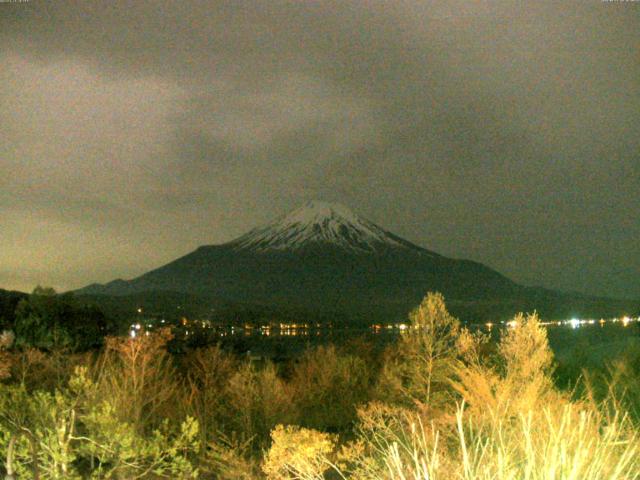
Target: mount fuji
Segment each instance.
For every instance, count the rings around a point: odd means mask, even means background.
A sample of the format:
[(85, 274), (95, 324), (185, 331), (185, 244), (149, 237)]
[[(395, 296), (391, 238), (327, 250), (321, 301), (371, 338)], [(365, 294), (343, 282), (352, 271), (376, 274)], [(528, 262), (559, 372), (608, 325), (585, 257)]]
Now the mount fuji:
[[(313, 201), (268, 224), (252, 230), (236, 239), (224, 244), (202, 246), (189, 254), (131, 280), (115, 280), (104, 285), (94, 284), (77, 291), (77, 295), (104, 296), (130, 296), (187, 294), (212, 301), (256, 306), (274, 310), (283, 309), (315, 315), (337, 314), (370, 322), (375, 317), (404, 318), (409, 310), (418, 304), (427, 291), (441, 291), (453, 312), (471, 319), (535, 308), (544, 311), (548, 305), (567, 304), (567, 295), (545, 289), (521, 286), (492, 269), (474, 261), (447, 258), (403, 239), (354, 213), (342, 205)], [(580, 297), (580, 304), (589, 299)]]
[(321, 247), (335, 249), (354, 254), (381, 254), (393, 249), (407, 249), (424, 254), (434, 254), (394, 235), (371, 222), (357, 215), (343, 205), (313, 201), (261, 228), (254, 229), (230, 243), (233, 249), (265, 253), (276, 251), (301, 251)]

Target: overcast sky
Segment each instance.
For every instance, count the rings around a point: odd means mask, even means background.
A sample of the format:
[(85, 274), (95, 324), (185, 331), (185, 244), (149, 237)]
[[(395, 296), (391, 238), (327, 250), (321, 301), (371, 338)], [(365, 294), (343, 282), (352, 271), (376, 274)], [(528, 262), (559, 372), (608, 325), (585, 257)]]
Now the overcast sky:
[(395, 233), (444, 255), (477, 260), (525, 284), (616, 296), (640, 297), (640, 2), (476, 0), (422, 0), (306, 2), (180, 2), (145, 1), (0, 3), (0, 288), (31, 290), (38, 282), (63, 290), (143, 273), (203, 245), (225, 242), (311, 199), (339, 202)]

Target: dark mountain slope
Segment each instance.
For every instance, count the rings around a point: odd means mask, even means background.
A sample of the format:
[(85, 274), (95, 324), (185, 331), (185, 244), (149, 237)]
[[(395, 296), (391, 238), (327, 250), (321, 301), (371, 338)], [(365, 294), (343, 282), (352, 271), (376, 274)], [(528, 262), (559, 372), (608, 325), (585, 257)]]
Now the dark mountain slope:
[(479, 305), (530, 305), (536, 302), (545, 307), (569, 302), (572, 297), (548, 290), (529, 288), (517, 284), (490, 268), (473, 261), (451, 259), (417, 246), (392, 234), (341, 206), (317, 202), (310, 203), (264, 227), (255, 229), (235, 240), (222, 245), (204, 246), (168, 264), (129, 281), (119, 280), (103, 285), (92, 285), (76, 292), (80, 294), (103, 295), (130, 295), (148, 292), (183, 292), (218, 301), (234, 302), (319, 312), (342, 312), (362, 315), (374, 311), (388, 315), (403, 315), (418, 303), (427, 291), (441, 291), (451, 304), (473, 309)]

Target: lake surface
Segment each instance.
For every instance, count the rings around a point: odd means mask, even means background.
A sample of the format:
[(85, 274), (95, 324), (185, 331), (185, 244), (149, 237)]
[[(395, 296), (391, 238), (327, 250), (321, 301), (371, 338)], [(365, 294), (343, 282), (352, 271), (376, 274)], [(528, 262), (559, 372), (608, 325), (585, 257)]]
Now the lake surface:
[[(236, 328), (220, 333), (220, 343), (240, 353), (255, 357), (284, 358), (295, 356), (310, 346), (333, 343), (348, 348), (351, 343), (366, 342), (372, 344), (375, 349), (381, 350), (390, 343), (396, 341), (407, 329), (401, 325), (380, 328), (299, 328), (267, 329), (254, 328), (248, 329)], [(570, 320), (563, 322), (549, 322), (545, 324), (550, 344), (558, 361), (564, 361), (570, 358), (583, 358), (586, 363), (602, 363), (629, 349), (640, 348), (640, 322), (638, 318), (628, 318), (603, 321), (583, 320)], [(501, 332), (510, 327), (506, 324), (484, 325), (469, 325), (469, 328), (489, 332), (494, 340), (499, 339)]]

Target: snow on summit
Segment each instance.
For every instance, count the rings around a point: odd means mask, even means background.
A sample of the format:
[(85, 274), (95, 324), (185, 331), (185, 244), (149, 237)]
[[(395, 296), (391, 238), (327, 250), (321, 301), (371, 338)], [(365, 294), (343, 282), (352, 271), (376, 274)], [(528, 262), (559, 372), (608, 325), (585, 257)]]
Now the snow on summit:
[(282, 250), (297, 250), (313, 244), (327, 244), (356, 252), (371, 253), (390, 248), (419, 248), (393, 235), (371, 222), (359, 216), (343, 205), (317, 201), (311, 201), (266, 226), (254, 229), (232, 242), (236, 248), (257, 251)]

